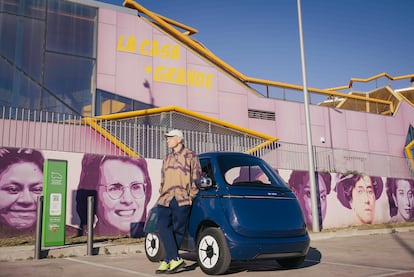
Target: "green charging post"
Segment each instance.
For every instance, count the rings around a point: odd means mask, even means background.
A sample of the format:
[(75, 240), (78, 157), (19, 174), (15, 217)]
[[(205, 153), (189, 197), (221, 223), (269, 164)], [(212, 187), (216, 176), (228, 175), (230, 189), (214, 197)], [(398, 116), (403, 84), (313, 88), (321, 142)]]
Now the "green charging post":
[(44, 181), (43, 186), (44, 204), (42, 222), (43, 220), (42, 229), (42, 246), (60, 246), (65, 244), (66, 209), (67, 176), (67, 160), (62, 160), (46, 159), (44, 165)]

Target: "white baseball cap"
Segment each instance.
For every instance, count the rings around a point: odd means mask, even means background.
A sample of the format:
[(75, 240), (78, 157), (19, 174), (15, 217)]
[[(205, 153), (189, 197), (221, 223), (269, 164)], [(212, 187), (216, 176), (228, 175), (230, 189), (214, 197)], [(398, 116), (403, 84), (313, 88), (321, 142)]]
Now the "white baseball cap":
[(184, 136), (183, 135), (182, 131), (181, 131), (177, 129), (174, 129), (170, 131), (163, 136), (167, 137), (171, 137), (176, 136), (182, 139), (183, 139)]

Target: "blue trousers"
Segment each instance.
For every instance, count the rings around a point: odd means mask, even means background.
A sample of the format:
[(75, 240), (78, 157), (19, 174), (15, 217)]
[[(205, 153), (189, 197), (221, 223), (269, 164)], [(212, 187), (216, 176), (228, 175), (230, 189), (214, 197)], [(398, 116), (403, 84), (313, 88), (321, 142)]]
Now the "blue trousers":
[(170, 203), (169, 208), (158, 204), (158, 213), (157, 228), (159, 232), (159, 237), (163, 244), (165, 249), (166, 255), (165, 259), (169, 261), (170, 260), (179, 256), (178, 254), (178, 250), (182, 243), (191, 209), (191, 205), (178, 206), (178, 203), (174, 197)]

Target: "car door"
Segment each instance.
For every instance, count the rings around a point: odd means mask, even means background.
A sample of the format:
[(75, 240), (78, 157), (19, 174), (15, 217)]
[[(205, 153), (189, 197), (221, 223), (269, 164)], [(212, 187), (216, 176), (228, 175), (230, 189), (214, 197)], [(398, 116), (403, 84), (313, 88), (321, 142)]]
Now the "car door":
[(266, 164), (260, 159), (255, 158), (231, 157), (229, 156), (221, 161), (222, 181), (226, 183), (228, 194), (223, 197), (222, 202), (223, 211), (227, 218), (229, 224), (235, 232), (243, 236), (250, 237), (292, 237), (306, 234), (306, 227), (302, 212), (295, 196), (292, 191), (288, 188), (280, 177), (278, 179), (275, 172), (271, 172), (271, 167)]

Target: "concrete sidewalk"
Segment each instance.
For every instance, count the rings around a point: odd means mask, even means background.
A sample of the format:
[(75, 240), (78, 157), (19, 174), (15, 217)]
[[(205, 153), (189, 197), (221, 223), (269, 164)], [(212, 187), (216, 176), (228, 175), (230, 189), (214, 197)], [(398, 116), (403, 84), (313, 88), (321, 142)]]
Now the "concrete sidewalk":
[[(144, 253), (144, 245), (142, 241), (135, 244), (118, 244), (110, 242), (101, 242), (93, 244), (93, 255), (122, 255), (131, 254)], [(55, 258), (72, 257), (87, 256), (87, 243), (81, 243), (79, 244), (73, 244), (61, 246), (46, 247), (42, 247), (40, 257), (43, 258)], [(34, 259), (35, 255), (35, 245), (28, 245), (26, 246), (18, 246), (0, 247), (0, 261), (17, 261)]]
[[(407, 227), (399, 227), (380, 229), (359, 230), (350, 228), (333, 231), (325, 231), (318, 233), (310, 232), (311, 241), (321, 240), (342, 237), (359, 236), (379, 234), (399, 233), (404, 232), (414, 232), (414, 226)], [(93, 244), (93, 255), (128, 255), (141, 253), (145, 253), (143, 241), (141, 240), (135, 244), (131, 243), (127, 244), (122, 244), (111, 242), (101, 242)], [(40, 256), (42, 258), (56, 258), (87, 256), (87, 243), (81, 243), (79, 244), (75, 244), (51, 247), (43, 247)], [(13, 261), (30, 260), (35, 257), (35, 246), (33, 245), (23, 246), (0, 247), (0, 261)]]

